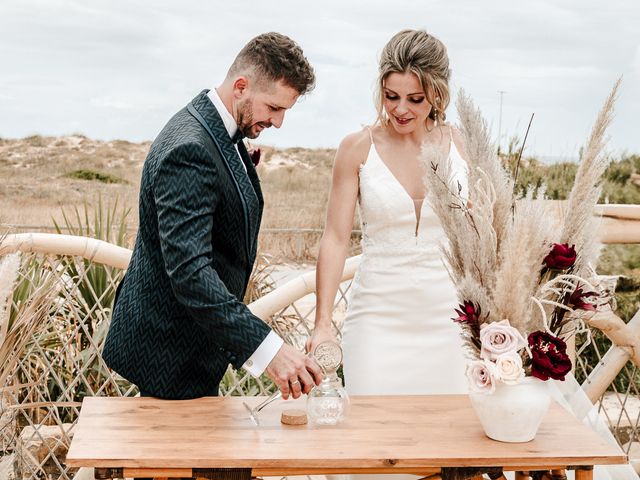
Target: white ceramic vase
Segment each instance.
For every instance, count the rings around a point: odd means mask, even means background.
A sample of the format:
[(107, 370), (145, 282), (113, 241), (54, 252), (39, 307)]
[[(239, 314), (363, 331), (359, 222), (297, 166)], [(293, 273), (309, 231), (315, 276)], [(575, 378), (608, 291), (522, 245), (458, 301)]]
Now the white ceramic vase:
[(473, 392), (469, 393), (470, 400), (487, 436), (492, 439), (504, 442), (527, 442), (533, 440), (550, 404), (550, 396), (547, 383), (534, 377), (525, 377), (521, 382), (515, 385), (508, 385), (497, 381), (495, 392), (491, 394), (485, 394)]

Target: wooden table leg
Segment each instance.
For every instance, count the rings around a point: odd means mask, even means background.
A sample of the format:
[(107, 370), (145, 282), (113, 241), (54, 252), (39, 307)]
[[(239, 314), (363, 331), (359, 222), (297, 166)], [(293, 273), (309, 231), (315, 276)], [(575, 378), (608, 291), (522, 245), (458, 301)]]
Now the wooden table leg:
[(122, 468), (94, 468), (94, 478), (97, 480), (123, 479), (124, 477)]
[(576, 467), (575, 472), (575, 480), (593, 480), (593, 466), (585, 467), (580, 466), (582, 467)]

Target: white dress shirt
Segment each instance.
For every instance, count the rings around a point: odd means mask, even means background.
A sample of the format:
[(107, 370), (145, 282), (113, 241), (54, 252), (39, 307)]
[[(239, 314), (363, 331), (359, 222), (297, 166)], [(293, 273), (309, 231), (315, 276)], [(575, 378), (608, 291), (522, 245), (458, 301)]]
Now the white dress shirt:
[[(246, 362), (244, 363), (243, 368), (256, 378), (261, 375), (284, 343), (282, 339), (272, 330)], [(220, 115), (230, 138), (233, 138), (238, 128), (237, 124), (231, 113), (227, 109), (215, 89), (211, 89), (207, 95)], [(246, 167), (242, 161), (241, 163), (246, 171)], [(237, 146), (235, 145), (236, 150), (237, 152)]]

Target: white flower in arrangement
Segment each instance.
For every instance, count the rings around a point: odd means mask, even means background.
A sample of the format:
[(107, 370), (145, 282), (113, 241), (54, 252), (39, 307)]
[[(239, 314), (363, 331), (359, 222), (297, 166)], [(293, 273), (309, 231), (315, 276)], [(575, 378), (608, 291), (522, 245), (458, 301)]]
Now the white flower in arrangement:
[(498, 377), (504, 384), (514, 385), (520, 382), (520, 380), (524, 378), (525, 373), (521, 356), (516, 352), (508, 352), (498, 356), (495, 361), (495, 365)]
[(486, 394), (492, 394), (495, 390), (497, 378), (498, 377), (497, 373), (496, 366), (493, 362), (485, 360), (476, 360), (470, 362), (467, 367), (466, 373), (469, 383), (471, 389), (476, 392)]
[(509, 321), (505, 319), (501, 321), (485, 324), (480, 327), (480, 332), (481, 350), (480, 355), (482, 359), (495, 361), (501, 354), (516, 352), (521, 349), (526, 347), (527, 343), (520, 332), (515, 328), (510, 325)]

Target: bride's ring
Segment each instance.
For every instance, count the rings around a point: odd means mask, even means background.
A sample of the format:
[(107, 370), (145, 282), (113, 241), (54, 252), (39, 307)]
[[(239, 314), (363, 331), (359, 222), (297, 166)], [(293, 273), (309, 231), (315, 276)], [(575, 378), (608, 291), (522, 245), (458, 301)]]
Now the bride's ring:
[(290, 381), (291, 386), (293, 386), (297, 384), (299, 385), (300, 384), (299, 380), (293, 380), (295, 381)]

